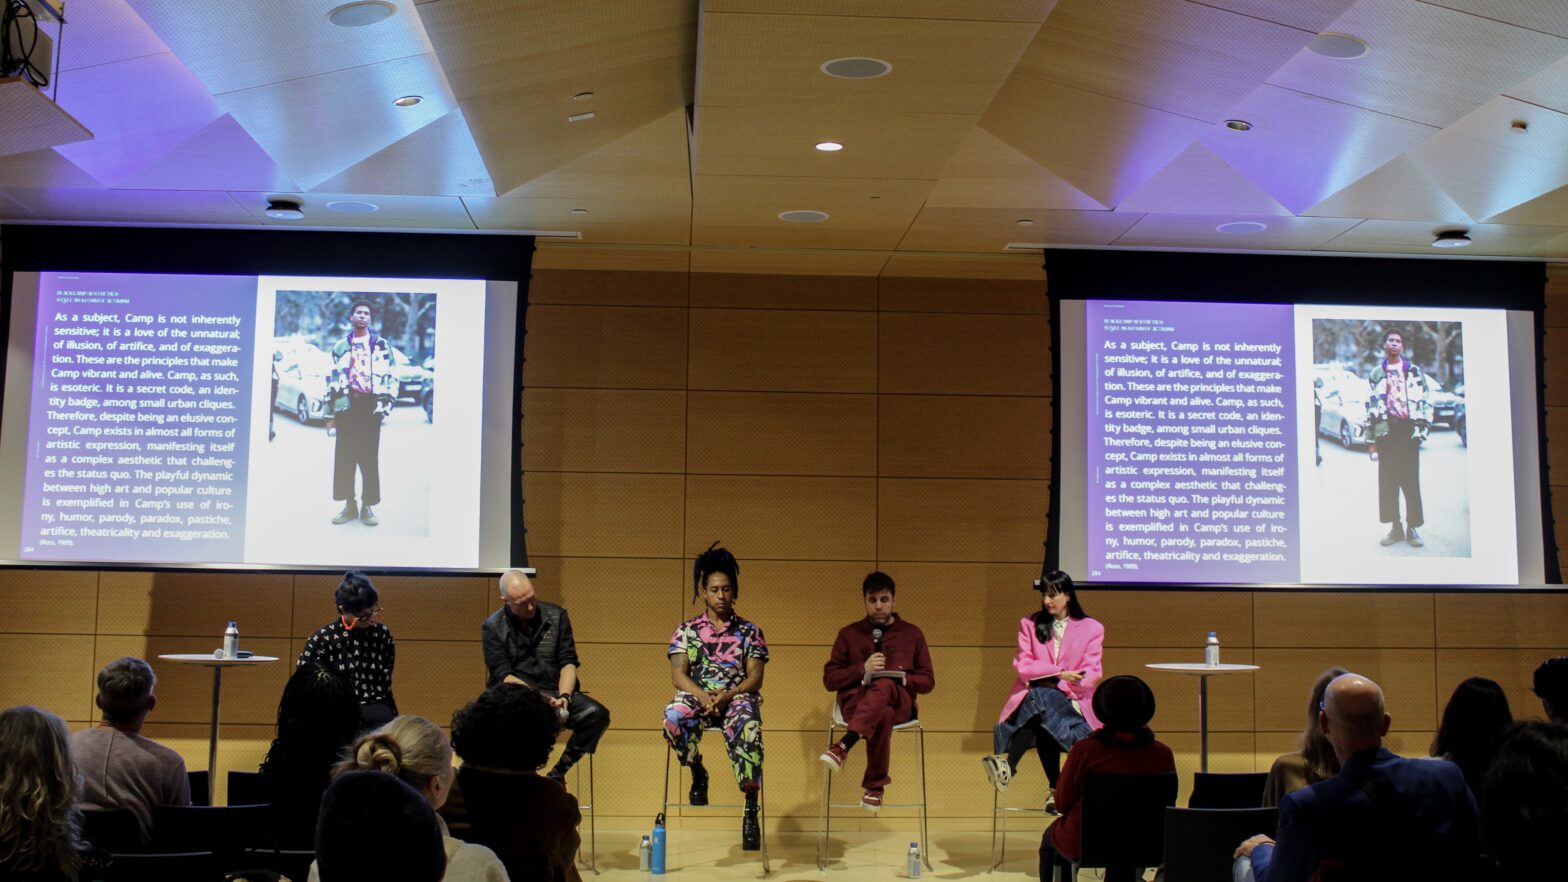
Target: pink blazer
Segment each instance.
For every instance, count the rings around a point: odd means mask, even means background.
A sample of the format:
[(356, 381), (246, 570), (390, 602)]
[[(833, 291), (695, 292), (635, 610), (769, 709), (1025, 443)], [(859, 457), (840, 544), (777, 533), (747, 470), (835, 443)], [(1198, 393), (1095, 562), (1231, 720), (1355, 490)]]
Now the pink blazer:
[(1018, 650), (1013, 661), (1017, 676), (1003, 708), (998, 722), (1005, 722), (1022, 702), (1031, 680), (1054, 675), (1064, 671), (1082, 671), (1084, 679), (1075, 685), (1058, 679), (1056, 687), (1070, 698), (1079, 702), (1083, 716), (1093, 730), (1102, 726), (1092, 711), (1092, 697), (1095, 686), (1102, 676), (1103, 625), (1092, 618), (1070, 620), (1064, 636), (1060, 663), (1051, 660), (1050, 641), (1041, 642), (1036, 639), (1035, 622), (1026, 616), (1021, 620), (1018, 638)]

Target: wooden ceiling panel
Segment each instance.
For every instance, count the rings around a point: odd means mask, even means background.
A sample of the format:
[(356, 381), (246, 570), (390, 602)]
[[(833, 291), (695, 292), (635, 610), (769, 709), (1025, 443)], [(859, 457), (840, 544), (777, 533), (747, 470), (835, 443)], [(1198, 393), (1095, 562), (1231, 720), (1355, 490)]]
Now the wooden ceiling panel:
[(887, 253), (878, 251), (841, 251), (819, 250), (780, 251), (748, 248), (744, 249), (698, 249), (691, 253), (691, 271), (705, 273), (737, 273), (787, 276), (831, 275), (836, 276), (876, 276), (888, 260)]
[(1270, 85), (1261, 86), (1232, 110), (1237, 117), (1253, 124), (1251, 131), (1238, 132), (1223, 126), (1212, 126), (1202, 137), (1202, 144), (1237, 169), (1290, 210), (1299, 213), (1388, 162), (1436, 130), (1425, 125)]
[(690, 268), (690, 251), (685, 248), (610, 246), (562, 240), (542, 240), (537, 243), (532, 265), (534, 272), (545, 270), (639, 271), (673, 273), (687, 273)]
[[(899, 246), (902, 251), (959, 251), (1002, 252), (1009, 243), (1024, 242), (1058, 245), (1105, 245), (1111, 242), (1139, 220), (1140, 214), (1122, 212), (1022, 209), (970, 209), (928, 207), (922, 210)], [(1030, 220), (1029, 225), (1020, 225), (1019, 220)]]
[(1322, 250), (1353, 252), (1406, 253), (1429, 255), (1478, 255), (1501, 256), (1517, 255), (1540, 247), (1562, 235), (1562, 228), (1493, 224), (1466, 225), (1473, 244), (1464, 248), (1447, 251), (1432, 247), (1436, 232), (1446, 229), (1454, 229), (1455, 225), (1419, 221), (1367, 220), (1322, 246)]
[[(796, 15), (720, 14), (704, 14), (698, 96), (701, 106), (755, 106), (918, 113), (982, 114), (1034, 35), (1038, 26), (1029, 23)], [(874, 79), (852, 80), (830, 77), (819, 70), (824, 61), (847, 56), (872, 56), (891, 63), (892, 73)]]
[(1105, 207), (982, 128), (976, 128), (971, 131), (949, 163), (926, 203), (932, 207), (1004, 207), (1026, 205), (1057, 209), (1099, 210)]
[(1487, 219), (1491, 223), (1547, 225), (1562, 227), (1568, 226), (1568, 186), (1562, 186)]
[(1568, 113), (1568, 57), (1545, 68), (1522, 82), (1507, 89), (1505, 95), (1527, 103), (1539, 105), (1556, 111)]
[(1115, 205), (1179, 155), (1210, 126), (1202, 121), (1023, 75), (1011, 76), (981, 121), (981, 126), (1015, 149), (1103, 205)]
[[(463, 200), (478, 227), (491, 230), (532, 230), (580, 233), (584, 242), (595, 243), (667, 245), (689, 245), (690, 207), (688, 202), (652, 202), (621, 198), (614, 199), (509, 196), (501, 198), (470, 197)], [(587, 214), (573, 214), (574, 210), (585, 210)]]
[(1015, 71), (1081, 90), (1097, 93), (1140, 105), (1211, 122), (1223, 120), (1228, 109), (1309, 43), (1312, 33), (1185, 0), (1063, 0), (1041, 29)]
[(508, 192), (505, 196), (589, 197), (643, 199), (664, 202), (690, 200), (690, 164), (686, 110), (678, 109), (614, 141)]
[[(1568, 115), (1504, 97), (1499, 97), (1411, 149), (1408, 155), (1471, 216), (1485, 221), (1568, 183)], [(1511, 128), (1513, 120), (1526, 121), (1529, 131), (1520, 134)], [(1560, 217), (1553, 222), (1563, 224), (1565, 219)]]
[(770, 13), (809, 15), (1029, 22), (1043, 22), (1059, 0), (967, 0), (959, 4), (950, 0), (829, 0), (706, 0), (703, 5), (707, 12)]
[(897, 253), (891, 255), (881, 273), (883, 277), (983, 279), (1029, 281), (1043, 281), (1046, 277), (1041, 254), (1037, 252), (1000, 254), (953, 254)]
[[(931, 181), (697, 175), (692, 221), (692, 245), (751, 245), (767, 247), (894, 250), (933, 186)], [(814, 210), (829, 213), (829, 220), (811, 223), (792, 223), (777, 218), (779, 213), (793, 210)]]
[(1202, 145), (1194, 144), (1115, 207), (1119, 211), (1146, 212), (1234, 214), (1291, 214), (1288, 210), (1250, 180)]
[(15, 154), (0, 156), (0, 186), (90, 188), (102, 185), (95, 178), (53, 149), (48, 148)]
[(1331, 29), (1331, 24), (1357, 0), (1206, 0), (1205, 4), (1315, 33)]
[(1301, 213), (1310, 216), (1466, 223), (1474, 220), (1417, 165), (1405, 156), (1399, 156)]
[(252, 224), (258, 222), (227, 193), (220, 191), (119, 190), (99, 188), (9, 188), (4, 193), (40, 218), (86, 222), (188, 224)]
[(1539, 0), (1426, 0), (1434, 5), (1449, 8), (1496, 21), (1504, 22), (1532, 30), (1568, 38), (1568, 5), (1556, 2), (1543, 2)]
[(1231, 250), (1304, 250), (1317, 247), (1356, 225), (1359, 221), (1352, 219), (1281, 217), (1269, 215), (1227, 218), (1226, 221), (1254, 221), (1268, 225), (1263, 231), (1247, 234), (1230, 234), (1217, 232), (1217, 218), (1211, 215), (1151, 214), (1146, 216), (1113, 243), (1117, 245), (1170, 248), (1205, 248)]
[[(268, 217), (264, 214), (271, 194), (263, 192), (230, 192), (231, 196), (259, 223), (280, 227), (299, 226), (386, 229), (443, 229), (472, 230), (476, 228), (461, 200), (456, 197), (311, 193), (301, 197), (301, 208), (306, 217), (300, 220), (281, 220)], [(368, 213), (342, 212), (329, 208), (328, 204), (337, 201), (369, 201), (379, 209)]]
[[(126, 189), (210, 190), (261, 190), (294, 191), (300, 187), (245, 130), (232, 116), (224, 115), (135, 174), (117, 183), (118, 187)], [(398, 192), (392, 189), (376, 192)]]
[(59, 38), (61, 28), (58, 22), (43, 19), (39, 22), (41, 30), (55, 40), (58, 51), (55, 66), (56, 71), (70, 71), (170, 51), (169, 47), (157, 36), (142, 17), (124, 0), (95, 0), (91, 3), (71, 4), (69, 17), (69, 40), (62, 43)]
[(1503, 91), (1568, 54), (1568, 40), (1414, 0), (1391, 2), (1359, 2), (1334, 23), (1335, 29), (1367, 41), (1372, 50), (1358, 59), (1335, 59), (1308, 52), (1300, 53), (1267, 80), (1274, 85), (1434, 126), (1446, 126)]
[[(777, 108), (705, 106), (697, 108), (694, 148), (696, 174), (723, 175), (768, 175), (797, 177), (897, 178), (937, 180), (966, 135), (976, 127), (979, 117), (947, 114), (870, 112), (783, 107)], [(814, 150), (815, 143), (831, 140), (845, 145), (837, 153)]]

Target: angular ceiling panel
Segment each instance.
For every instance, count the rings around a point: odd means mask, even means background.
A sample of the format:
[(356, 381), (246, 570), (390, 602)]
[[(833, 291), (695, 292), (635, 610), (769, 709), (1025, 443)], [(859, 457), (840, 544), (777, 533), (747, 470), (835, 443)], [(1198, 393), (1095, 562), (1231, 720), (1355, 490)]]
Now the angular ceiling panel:
[(1037, 35), (1015, 72), (1139, 105), (1211, 122), (1225, 119), (1224, 112), (1308, 44), (1313, 35), (1302, 30), (1184, 0), (1063, 0)]
[(1224, 233), (1217, 230), (1217, 219), (1212, 215), (1148, 214), (1113, 243), (1119, 245), (1167, 248), (1200, 248), (1230, 250), (1303, 250), (1316, 248), (1360, 222), (1352, 219), (1305, 218), (1263, 215), (1251, 217), (1237, 216), (1226, 221), (1252, 221), (1265, 225), (1265, 229), (1250, 233)]
[(1435, 5), (1460, 11), (1484, 18), (1511, 24), (1524, 28), (1568, 38), (1568, 5), (1548, 0), (1425, 0)]
[[(1501, 96), (1410, 150), (1408, 156), (1471, 216), (1485, 221), (1527, 201), (1568, 184), (1568, 116)], [(1528, 132), (1520, 134), (1511, 127), (1514, 120), (1528, 122)]]
[(188, 140), (171, 150), (136, 174), (120, 182), (119, 187), (126, 189), (204, 190), (266, 190), (289, 191), (297, 189), (297, 185), (231, 116), (224, 115)]
[(89, 188), (103, 185), (89, 174), (53, 149), (41, 149), (12, 155), (0, 156), (0, 187), (56, 187)]
[(1103, 205), (1115, 205), (1172, 161), (1209, 127), (1205, 122), (1022, 75), (1011, 77), (981, 121), (981, 126), (1018, 151)]
[(1549, 225), (1560, 229), (1568, 225), (1568, 186), (1563, 186), (1488, 218), (1488, 222), (1505, 224)]
[(455, 110), (312, 188), (326, 192), (353, 193), (390, 193), (425, 196), (491, 196), (495, 194), (487, 172), (460, 110)]
[(972, 130), (952, 159), (926, 202), (927, 207), (960, 208), (999, 208), (1031, 206), (1047, 209), (1103, 210), (1107, 208), (1044, 168), (982, 128)]
[(1330, 24), (1357, 0), (1206, 0), (1205, 4), (1300, 29), (1314, 34), (1331, 29)]
[(1269, 85), (1260, 86), (1231, 111), (1237, 117), (1252, 123), (1252, 130), (1240, 133), (1223, 126), (1211, 126), (1203, 135), (1202, 144), (1246, 176), (1290, 210), (1299, 213), (1359, 179), (1434, 133), (1435, 128)]
[(1474, 220), (1417, 165), (1406, 156), (1400, 156), (1300, 213), (1309, 216), (1468, 223)]
[(65, 41), (60, 41), (60, 25), (52, 20), (41, 22), (42, 29), (56, 41), (58, 52), (56, 71), (67, 71), (168, 52), (169, 48), (125, 0), (94, 0), (90, 3), (70, 3)]
[[(767, 247), (842, 248), (893, 250), (921, 208), (933, 182), (928, 181), (697, 175), (696, 180), (692, 227), (692, 245), (753, 245)], [(783, 221), (777, 214), (794, 210), (810, 210), (828, 213), (828, 220), (803, 223)]]
[(484, 230), (530, 230), (580, 233), (581, 242), (652, 245), (686, 245), (690, 243), (690, 201), (659, 202), (624, 198), (577, 198), (508, 196), (500, 198), (467, 197), (463, 200), (477, 227)]
[[(937, 180), (966, 135), (975, 129), (979, 117), (953, 114), (870, 112), (818, 109), (731, 107), (700, 107), (697, 112), (694, 148), (696, 174), (925, 179)], [(816, 142), (835, 141), (845, 145), (839, 152), (825, 152), (813, 148)]]
[[(427, 54), (227, 93), (218, 97), (222, 105), (302, 188), (309, 189), (452, 111), (455, 106), (433, 55)], [(392, 102), (404, 95), (421, 95), (424, 101), (412, 107), (398, 107)]]
[(250, 224), (256, 222), (229, 194), (219, 191), (184, 191), (50, 188), (46, 189), (9, 188), (6, 194), (40, 217), (55, 220), (114, 223), (148, 223), (181, 225), (204, 224)]
[[(329, 227), (409, 230), (430, 229), (474, 230), (475, 226), (459, 197), (310, 193), (301, 197), (301, 209), (305, 215), (304, 219), (284, 220), (265, 216), (269, 194), (264, 192), (230, 192), (230, 196), (254, 222), (277, 227)], [(345, 211), (332, 208), (334, 202), (368, 203), (377, 207), (374, 211)]]
[(1059, 0), (965, 0), (961, 3), (950, 0), (858, 0), (849, 4), (843, 0), (704, 0), (704, 9), (708, 12), (773, 13), (809, 15), (924, 18), (928, 19), (1042, 22), (1051, 12)]
[(1539, 105), (1560, 112), (1568, 113), (1568, 58), (1564, 58), (1523, 81), (1505, 90), (1504, 95), (1527, 103)]
[(1116, 206), (1117, 211), (1236, 215), (1290, 214), (1290, 211), (1201, 144), (1194, 144), (1158, 173), (1130, 194)]
[[(1335, 251), (1385, 253), (1407, 253), (1437, 256), (1445, 254), (1457, 256), (1457, 251), (1433, 248), (1432, 243), (1438, 231), (1453, 226), (1417, 221), (1367, 220), (1330, 242), (1328, 247)], [(1461, 249), (1465, 255), (1509, 256), (1531, 252), (1558, 237), (1561, 231), (1555, 228), (1480, 224), (1467, 228), (1473, 244)]]
[(686, 111), (677, 110), (592, 152), (507, 192), (505, 196), (624, 198), (662, 202), (691, 202), (691, 186), (689, 181), (690, 159)]
[(1028, 209), (926, 208), (922, 210), (899, 245), (901, 251), (957, 251), (1002, 252), (1009, 243), (1025, 242), (1058, 245), (1107, 245), (1139, 220), (1140, 215), (1120, 212)]

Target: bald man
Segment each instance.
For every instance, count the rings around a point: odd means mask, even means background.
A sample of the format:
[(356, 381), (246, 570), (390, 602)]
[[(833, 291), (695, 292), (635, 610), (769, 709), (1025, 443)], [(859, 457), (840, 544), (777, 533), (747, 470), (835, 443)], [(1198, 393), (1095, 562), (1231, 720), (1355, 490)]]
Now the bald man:
[(572, 732), (565, 751), (547, 776), (563, 783), (568, 770), (585, 754), (593, 754), (611, 719), (607, 708), (580, 692), (577, 672), (580, 665), (567, 612), (563, 607), (539, 600), (528, 576), (519, 570), (509, 570), (499, 578), (502, 606), (482, 624), (482, 647), (489, 674), (487, 689), (506, 683), (530, 687), (542, 692), (565, 717), (563, 725)]
[(1252, 837), (1237, 849), (1237, 858), (1250, 857), (1252, 876), (1259, 882), (1308, 882), (1324, 863), (1381, 878), (1436, 880), (1456, 878), (1471, 871), (1479, 851), (1477, 805), (1457, 765), (1401, 758), (1381, 746), (1391, 724), (1381, 688), (1367, 677), (1347, 672), (1329, 683), (1319, 716), (1319, 726), (1342, 765), (1335, 777), (1287, 795), (1280, 802), (1277, 841), (1265, 835)]

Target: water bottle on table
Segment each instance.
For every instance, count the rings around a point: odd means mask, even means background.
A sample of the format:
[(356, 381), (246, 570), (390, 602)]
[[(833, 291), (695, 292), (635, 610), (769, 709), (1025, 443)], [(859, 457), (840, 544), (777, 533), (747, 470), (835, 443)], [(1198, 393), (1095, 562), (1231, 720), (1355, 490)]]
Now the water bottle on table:
[(1211, 668), (1220, 666), (1220, 650), (1219, 643), (1216, 632), (1209, 632), (1207, 637), (1205, 649), (1205, 666)]
[(223, 645), (223, 658), (228, 659), (234, 659), (238, 657), (239, 647), (239, 633), (236, 622), (230, 620), (224, 634)]

